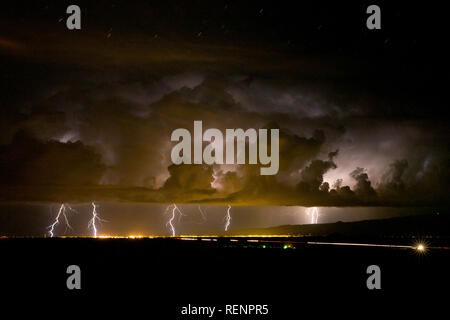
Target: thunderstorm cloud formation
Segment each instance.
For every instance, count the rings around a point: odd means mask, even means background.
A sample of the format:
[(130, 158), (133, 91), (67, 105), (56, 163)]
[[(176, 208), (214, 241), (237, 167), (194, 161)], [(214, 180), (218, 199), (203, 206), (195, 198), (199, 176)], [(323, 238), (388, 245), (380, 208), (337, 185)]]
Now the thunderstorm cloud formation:
[[(35, 28), (22, 22), (12, 21), (2, 26), (0, 33), (1, 96), (0, 201), (71, 201), (112, 200), (142, 202), (187, 202), (233, 204), (275, 204), (343, 206), (360, 205), (423, 205), (448, 202), (449, 163), (448, 152), (448, 130), (442, 116), (442, 86), (430, 71), (436, 66), (408, 72), (408, 61), (398, 60), (402, 47), (389, 56), (383, 39), (372, 39), (377, 45), (366, 44), (352, 60), (338, 53), (351, 45), (346, 35), (340, 50), (336, 42), (325, 48), (314, 43), (316, 33), (293, 48), (285, 44), (275, 45), (277, 37), (269, 35), (265, 43), (250, 31), (239, 36), (236, 42), (226, 40), (222, 33), (206, 32), (191, 38), (198, 25), (191, 24), (182, 32), (175, 32), (177, 22), (164, 35), (147, 24), (127, 26), (124, 21), (85, 21), (87, 27), (82, 32), (67, 33), (64, 24), (50, 32), (44, 15), (32, 19), (45, 19)], [(259, 165), (173, 165), (170, 158), (172, 130), (185, 127), (192, 132), (194, 120), (202, 120), (204, 128), (217, 128), (225, 132), (225, 128), (278, 128), (280, 132), (280, 167), (277, 176), (260, 176)], [(108, 23), (116, 23), (111, 36), (105, 37)], [(322, 36), (333, 38), (338, 29)], [(417, 92), (419, 96), (413, 97), (406, 92)]]

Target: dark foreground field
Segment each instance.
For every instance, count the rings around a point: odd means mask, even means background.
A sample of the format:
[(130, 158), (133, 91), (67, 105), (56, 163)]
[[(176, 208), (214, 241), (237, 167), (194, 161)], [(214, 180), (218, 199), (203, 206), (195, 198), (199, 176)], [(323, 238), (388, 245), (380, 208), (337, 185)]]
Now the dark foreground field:
[[(104, 315), (121, 311), (129, 315), (139, 311), (144, 312), (148, 319), (207, 319), (209, 316), (184, 316), (180, 314), (181, 307), (189, 305), (208, 306), (224, 309), (226, 304), (269, 304), (269, 315), (240, 316), (244, 319), (283, 319), (300, 318), (307, 312), (313, 311), (321, 318), (325, 315), (358, 315), (355, 308), (363, 306), (371, 313), (395, 312), (402, 314), (409, 312), (424, 301), (433, 301), (432, 307), (424, 306), (430, 312), (440, 306), (438, 302), (448, 296), (450, 251), (442, 249), (430, 249), (422, 254), (410, 248), (361, 247), (322, 245), (311, 245), (292, 241), (319, 240), (306, 238), (258, 239), (254, 240), (282, 242), (249, 242), (245, 239), (217, 239), (217, 241), (169, 239), (109, 239), (63, 238), (44, 239), (18, 238), (14, 239), (0, 239), (2, 306), (3, 310), (14, 307), (15, 313), (30, 312), (35, 315), (43, 312), (51, 314), (61, 309), (82, 314), (89, 308), (91, 315)], [(66, 288), (66, 267), (73, 264), (81, 266), (82, 289), (70, 291)], [(373, 263), (381, 267), (381, 290), (368, 290), (366, 286), (366, 268)], [(236, 315), (216, 314), (212, 319), (239, 319)], [(35, 307), (16, 308), (18, 302), (22, 305)]]

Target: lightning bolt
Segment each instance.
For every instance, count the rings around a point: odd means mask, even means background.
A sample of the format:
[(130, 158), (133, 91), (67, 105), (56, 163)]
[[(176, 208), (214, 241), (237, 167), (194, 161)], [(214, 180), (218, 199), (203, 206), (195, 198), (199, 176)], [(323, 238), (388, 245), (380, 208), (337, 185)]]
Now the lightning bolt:
[(66, 210), (67, 208), (72, 211), (77, 212), (69, 206), (64, 204), (61, 204), (57, 215), (54, 221), (51, 225), (47, 227), (49, 229), (49, 233), (50, 237), (53, 237), (54, 235), (54, 228), (60, 223), (59, 219), (60, 221), (61, 214), (64, 219), (66, 227), (66, 232), (68, 228), (69, 229), (73, 230), (68, 220), (67, 213), (66, 215)]
[(172, 204), (167, 207), (165, 213), (169, 212), (170, 207), (172, 207), (173, 205), (172, 212), (168, 221), (166, 224), (170, 230), (173, 237), (174, 236), (176, 235), (176, 231), (173, 223), (176, 217), (176, 214), (178, 211), (179, 215), (179, 222), (181, 218), (184, 215), (176, 205), (177, 204)]
[(106, 221), (99, 217), (98, 213), (97, 212), (97, 205), (93, 202), (91, 203), (93, 208), (92, 213), (92, 217), (88, 224), (88, 228), (93, 230), (93, 235), (95, 239), (97, 236), (97, 232), (96, 221), (103, 222), (101, 221)]
[(231, 222), (231, 215), (230, 213), (231, 207), (232, 206), (228, 205), (227, 213), (224, 220), (225, 220), (225, 231), (228, 231), (228, 228)]
[(317, 207), (306, 208), (306, 214), (309, 216), (311, 216), (311, 224), (317, 224), (318, 220), (319, 212)]
[(206, 222), (207, 220), (205, 212), (201, 209), (201, 206), (198, 206), (198, 208), (202, 218), (202, 221), (198, 223), (201, 224), (202, 224)]

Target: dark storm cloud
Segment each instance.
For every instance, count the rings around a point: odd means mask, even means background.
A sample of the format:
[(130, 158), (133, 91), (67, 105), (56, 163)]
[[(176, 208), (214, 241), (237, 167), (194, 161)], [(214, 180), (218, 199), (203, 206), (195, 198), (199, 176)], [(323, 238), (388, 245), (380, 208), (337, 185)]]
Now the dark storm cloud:
[[(242, 10), (233, 9), (232, 14), (250, 17), (235, 22), (235, 28), (214, 4), (208, 12), (223, 24), (217, 25), (188, 15), (198, 13), (178, 3), (175, 10), (141, 4), (138, 14), (133, 6), (122, 8), (123, 12), (136, 12), (135, 24), (129, 25), (130, 18), (113, 9), (110, 18), (95, 19), (103, 9), (87, 3), (88, 14), (82, 32), (68, 32), (62, 23), (56, 26), (58, 7), (36, 16), (31, 12), (27, 21), (11, 18), (0, 28), (1, 111), (2, 200), (7, 200), (110, 199), (130, 201), (158, 201), (327, 205), (421, 204), (436, 201), (445, 202), (448, 182), (448, 127), (442, 115), (444, 97), (440, 82), (434, 74), (439, 59), (424, 59), (421, 55), (425, 47), (387, 46), (381, 34), (373, 35), (358, 30), (350, 20), (351, 28), (332, 17), (330, 26), (317, 30), (305, 9), (300, 13), (304, 19), (295, 19), (303, 28), (272, 34), (273, 30), (283, 30), (284, 15), (261, 23), (250, 4)], [(280, 170), (276, 176), (259, 176), (259, 166), (173, 166), (170, 159), (170, 133), (177, 128), (192, 130), (194, 120), (202, 120), (205, 128), (280, 128)], [(28, 191), (16, 193), (7, 188), (12, 185)], [(31, 197), (32, 186), (38, 184), (40, 192)]]
[(185, 201), (202, 200), (215, 192), (211, 185), (213, 181), (213, 171), (212, 166), (204, 165), (177, 165), (171, 164), (168, 169), (170, 175), (161, 190), (166, 196), (169, 199)]
[(375, 197), (376, 193), (372, 186), (368, 176), (364, 169), (359, 167), (350, 173), (350, 175), (356, 182), (355, 186), (354, 187), (355, 194), (363, 199), (370, 199)]
[[(423, 191), (425, 183), (429, 188), (442, 190), (442, 179), (432, 175), (430, 165), (440, 166), (436, 160), (426, 160), (429, 148), (423, 147), (422, 156), (411, 154), (411, 162), (415, 163), (416, 178), (410, 172), (407, 179), (404, 161), (392, 166), (379, 164), (372, 168), (381, 173), (377, 185), (380, 190), (378, 197), (367, 174), (352, 161), (353, 169), (341, 174), (340, 178), (351, 178), (349, 186), (336, 185), (331, 187), (323, 178), (339, 169), (337, 162), (341, 157), (364, 155), (375, 157), (380, 155), (358, 147), (358, 139), (369, 139), (372, 145), (385, 143), (391, 139), (387, 133), (368, 138), (348, 133), (360, 131), (359, 124), (363, 119), (359, 114), (357, 127), (352, 124), (352, 116), (341, 117), (341, 122), (345, 124), (345, 132), (326, 125), (336, 108), (323, 103), (322, 110), (328, 110), (323, 116), (291, 113), (288, 122), (282, 114), (265, 110), (259, 113), (236, 101), (229, 91), (230, 87), (241, 86), (240, 80), (219, 76), (195, 76), (187, 73), (176, 76), (143, 80), (97, 77), (81, 85), (59, 84), (52, 92), (28, 103), (28, 110), (9, 123), (8, 131), (14, 133), (21, 129), (31, 133), (33, 143), (24, 143), (14, 137), (2, 150), (22, 149), (26, 153), (20, 158), (12, 158), (12, 151), (2, 151), (3, 159), (13, 159), (20, 170), (10, 170), (11, 164), (4, 165), (4, 180), (17, 185), (41, 184), (45, 185), (62, 184), (69, 187), (80, 184), (122, 186), (122, 189), (100, 193), (98, 189), (83, 192), (83, 199), (91, 194), (97, 197), (143, 201), (165, 200), (252, 203), (326, 204), (343, 205), (404, 202), (411, 192), (418, 192), (424, 200), (431, 201), (436, 198)], [(235, 127), (280, 128), (280, 170), (278, 176), (262, 177), (255, 166), (245, 165), (229, 168), (184, 165), (172, 166), (169, 157), (172, 144), (169, 140), (171, 131), (180, 127), (192, 130), (193, 120), (202, 119), (206, 127), (216, 127), (222, 130)], [(62, 154), (55, 151), (35, 151), (31, 146), (57, 145)], [(299, 124), (313, 118), (314, 128), (310, 128), (309, 136), (302, 136), (307, 130)], [(390, 148), (407, 143), (400, 135)], [(55, 168), (55, 173), (46, 172), (46, 160)], [(90, 157), (81, 158), (80, 151), (85, 149), (90, 150)], [(411, 127), (410, 132), (421, 133), (422, 127)], [(404, 196), (395, 198), (392, 194), (395, 188)], [(74, 146), (78, 146), (77, 153), (64, 152)], [(129, 187), (148, 187), (137, 192)], [(342, 146), (345, 152), (338, 152), (333, 148)], [(377, 126), (387, 128), (380, 119)], [(32, 169), (40, 165), (39, 175)], [(345, 149), (348, 144), (353, 145), (353, 149)], [(266, 94), (270, 94), (270, 87), (266, 87)], [(297, 120), (299, 127), (292, 126)], [(445, 173), (445, 166), (439, 170)]]
[(80, 141), (75, 142), (63, 143), (56, 141), (49, 141), (43, 142), (27, 135), (24, 131), (20, 131), (15, 135), (11, 144), (5, 146), (0, 149), (0, 180), (2, 184), (15, 185), (64, 185), (69, 186), (92, 185), (97, 184), (102, 175), (106, 167), (102, 164), (100, 155), (92, 148), (86, 146)]
[[(15, 165), (21, 168), (13, 177), (10, 163), (5, 166), (4, 180), (16, 184), (63, 184), (69, 187), (78, 184), (121, 186), (126, 188), (102, 193), (97, 190), (85, 191), (82, 198), (88, 197), (90, 193), (99, 197), (143, 201), (165, 200), (252, 203), (325, 204), (346, 205), (401, 202), (411, 192), (420, 192), (424, 200), (432, 201), (433, 195), (423, 193), (423, 184), (442, 191), (441, 179), (431, 174), (430, 164), (437, 166), (437, 160), (426, 160), (429, 147), (423, 147), (422, 155), (411, 154), (411, 162), (415, 163), (416, 178), (409, 172), (406, 180), (406, 169), (402, 161), (391, 167), (382, 163), (371, 167), (380, 173), (378, 181), (379, 195), (374, 189), (367, 173), (355, 166), (365, 164), (352, 162), (354, 168), (340, 174), (340, 178), (348, 179), (349, 186), (336, 185), (332, 188), (323, 178), (339, 169), (338, 160), (342, 157), (368, 156), (376, 157), (381, 155), (358, 147), (358, 139), (371, 141), (371, 145), (382, 144), (390, 140), (388, 133), (367, 137), (352, 134), (360, 131), (359, 125), (364, 119), (359, 114), (356, 128), (352, 122), (353, 116), (340, 117), (345, 126), (344, 131), (328, 126), (329, 116), (337, 110), (326, 103), (322, 105), (323, 116), (292, 113), (288, 122), (282, 113), (265, 110), (259, 113), (236, 101), (228, 88), (242, 85), (239, 80), (221, 76), (193, 76), (187, 73), (176, 76), (143, 80), (97, 77), (81, 85), (59, 84), (52, 92), (28, 103), (28, 110), (9, 123), (8, 131), (12, 133), (22, 129), (32, 134), (34, 143), (20, 144), (17, 139), (10, 140), (2, 150), (15, 150), (18, 144), (26, 153), (20, 158), (11, 158), (12, 151), (3, 151), (3, 159), (15, 159)], [(170, 132), (180, 127), (192, 130), (193, 120), (202, 119), (206, 127), (216, 127), (222, 130), (235, 127), (280, 128), (280, 170), (278, 176), (262, 177), (255, 166), (245, 165), (237, 167), (170, 165)], [(35, 152), (32, 145), (54, 145), (61, 149), (61, 153), (48, 151), (49, 156), (38, 157), (43, 151)], [(94, 160), (88, 157), (77, 159), (81, 155), (64, 152), (64, 147), (71, 150), (73, 146), (88, 148)], [(399, 135), (389, 148), (397, 148), (407, 141)], [(45, 162), (34, 163), (34, 161), (48, 161), (56, 171), (52, 174), (46, 173)], [(311, 118), (315, 126), (309, 130), (300, 125)], [(400, 190), (404, 196), (396, 198), (392, 196), (392, 188)], [(411, 127), (410, 132), (421, 133), (422, 127)], [(126, 187), (147, 187), (138, 192)], [(383, 129), (383, 120), (379, 120), (377, 126)], [(41, 165), (38, 175), (32, 169)], [(336, 147), (343, 147), (343, 152), (337, 152)], [(270, 94), (270, 87), (266, 87), (266, 94)], [(445, 167), (440, 167), (441, 172), (445, 172)]]
[(323, 176), (328, 170), (337, 168), (333, 161), (314, 160), (301, 171), (299, 188), (306, 191), (318, 190), (321, 185), (322, 185), (323, 181)]

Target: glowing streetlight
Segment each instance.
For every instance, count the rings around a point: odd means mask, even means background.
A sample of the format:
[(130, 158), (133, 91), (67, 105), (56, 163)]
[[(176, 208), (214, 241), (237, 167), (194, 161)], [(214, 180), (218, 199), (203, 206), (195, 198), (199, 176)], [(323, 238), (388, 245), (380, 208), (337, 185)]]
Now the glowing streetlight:
[(416, 250), (421, 252), (425, 251), (425, 246), (423, 244), (419, 244), (418, 246), (417, 244)]

